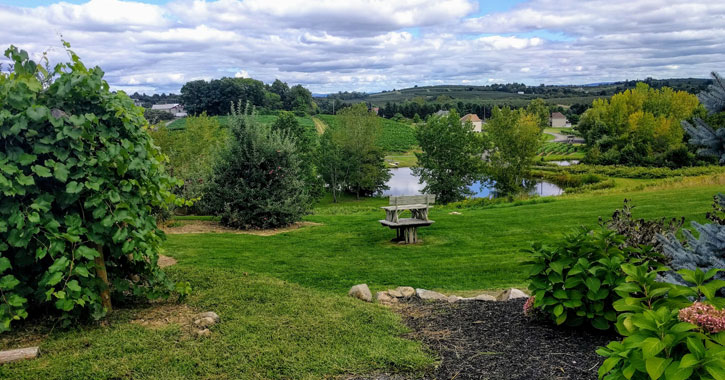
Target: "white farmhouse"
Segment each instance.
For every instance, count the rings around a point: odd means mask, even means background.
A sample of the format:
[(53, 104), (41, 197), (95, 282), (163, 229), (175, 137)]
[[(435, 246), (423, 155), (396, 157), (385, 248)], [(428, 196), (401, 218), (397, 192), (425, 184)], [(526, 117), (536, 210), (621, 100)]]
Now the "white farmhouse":
[(550, 126), (553, 127), (564, 127), (568, 126), (568, 121), (566, 117), (566, 116), (559, 112), (555, 112), (551, 114), (550, 119)]
[(183, 117), (188, 116), (183, 107), (183, 106), (177, 103), (172, 104), (156, 104), (152, 106), (152, 110), (158, 110), (165, 111), (171, 113), (176, 117)]
[(467, 114), (460, 118), (461, 123), (464, 124), (467, 122), (471, 122), (474, 132), (481, 132), (482, 130), (482, 125), (483, 123), (481, 119), (475, 114)]

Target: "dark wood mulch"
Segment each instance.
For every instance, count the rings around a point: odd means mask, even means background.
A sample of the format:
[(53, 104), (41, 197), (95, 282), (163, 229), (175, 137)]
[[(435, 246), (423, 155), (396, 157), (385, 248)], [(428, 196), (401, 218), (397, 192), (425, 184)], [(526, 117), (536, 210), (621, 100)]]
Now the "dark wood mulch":
[[(594, 350), (620, 337), (613, 331), (603, 332), (591, 329), (557, 327), (544, 321), (533, 321), (523, 315), (522, 309), (525, 300), (515, 300), (504, 302), (472, 301), (450, 304), (446, 302), (425, 302), (418, 299), (398, 306), (406, 324), (413, 330), (410, 337), (421, 341), (438, 356), (440, 361), (438, 366), (424, 376), (429, 379), (527, 379), (569, 379), (576, 380), (597, 379), (597, 370), (603, 360)], [(406, 375), (377, 374), (373, 379), (401, 379)]]

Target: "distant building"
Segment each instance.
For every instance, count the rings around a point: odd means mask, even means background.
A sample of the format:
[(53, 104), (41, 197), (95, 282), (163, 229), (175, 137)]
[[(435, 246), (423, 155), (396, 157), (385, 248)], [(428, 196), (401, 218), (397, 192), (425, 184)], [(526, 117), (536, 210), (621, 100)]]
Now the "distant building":
[(461, 123), (471, 122), (474, 132), (481, 132), (482, 130), (483, 121), (475, 114), (467, 114), (460, 118)]
[(433, 114), (440, 117), (445, 117), (449, 115), (450, 113), (450, 111), (440, 110)]
[(183, 117), (188, 116), (184, 109), (182, 105), (174, 103), (176, 104), (158, 104), (152, 105), (152, 110), (158, 110), (165, 111), (171, 113), (176, 117)]
[(550, 121), (550, 126), (553, 127), (565, 127), (569, 124), (567, 119), (562, 113), (558, 112), (555, 112), (551, 114)]
[(375, 115), (379, 115), (379, 107), (374, 107), (372, 108), (371, 109), (373, 113), (374, 111)]
[(526, 94), (523, 92), (525, 91), (518, 91), (517, 94), (522, 95)]

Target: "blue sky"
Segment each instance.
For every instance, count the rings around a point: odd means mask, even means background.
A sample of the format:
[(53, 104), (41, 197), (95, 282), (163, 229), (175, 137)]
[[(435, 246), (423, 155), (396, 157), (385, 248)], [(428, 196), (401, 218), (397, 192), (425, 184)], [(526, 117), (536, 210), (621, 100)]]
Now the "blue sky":
[(64, 59), (59, 36), (69, 41), (87, 64), (102, 66), (112, 87), (132, 92), (177, 92), (186, 81), (239, 75), (270, 82), (277, 78), (292, 84), (300, 83), (319, 93), (353, 90), (370, 92), (418, 85), (520, 82), (531, 84), (579, 84), (630, 79), (684, 77), (706, 77), (710, 71), (725, 71), (725, 3), (708, 0), (518, 0), (514, 1), (466, 0), (214, 0), (98, 0), (78, 1), (0, 0), (0, 46), (16, 45), (39, 57), (46, 50), (53, 61)]

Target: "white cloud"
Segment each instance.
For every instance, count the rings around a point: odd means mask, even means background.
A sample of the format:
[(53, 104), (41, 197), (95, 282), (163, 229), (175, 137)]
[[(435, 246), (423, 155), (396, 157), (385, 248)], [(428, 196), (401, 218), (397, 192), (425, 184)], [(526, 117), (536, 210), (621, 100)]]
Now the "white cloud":
[(251, 76), (271, 83), (276, 77), (293, 84), (300, 83), (317, 92), (403, 88), (415, 84), (521, 82), (531, 83), (581, 83), (651, 77), (706, 76), (711, 70), (725, 70), (725, 3), (702, 0), (683, 1), (651, 0), (532, 0), (519, 4), (509, 11), (473, 17), (478, 5), (472, 0), (323, 0), (319, 1), (283, 0), (175, 0), (163, 6), (126, 0), (94, 0), (79, 5), (60, 2), (43, 7), (23, 8), (0, 5), (0, 48), (13, 43), (35, 55), (48, 50), (53, 61), (64, 58), (58, 35), (73, 43), (73, 48), (88, 65), (101, 65), (114, 88), (161, 92), (178, 91), (185, 81), (230, 76)]
[(236, 78), (250, 78), (250, 77), (249, 73), (245, 70), (241, 70), (237, 72), (236, 72), (234, 76)]

